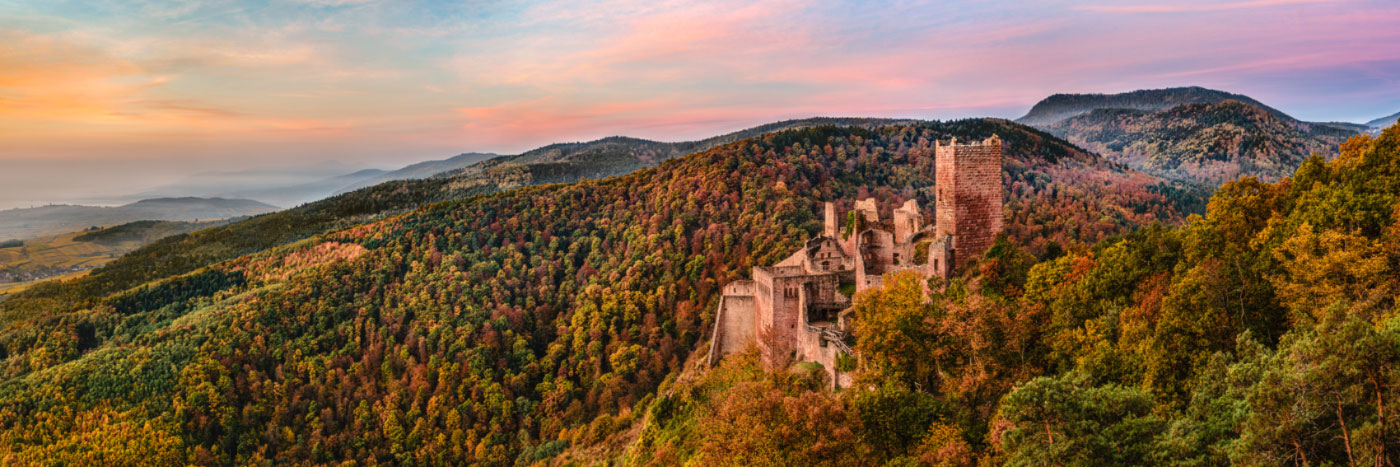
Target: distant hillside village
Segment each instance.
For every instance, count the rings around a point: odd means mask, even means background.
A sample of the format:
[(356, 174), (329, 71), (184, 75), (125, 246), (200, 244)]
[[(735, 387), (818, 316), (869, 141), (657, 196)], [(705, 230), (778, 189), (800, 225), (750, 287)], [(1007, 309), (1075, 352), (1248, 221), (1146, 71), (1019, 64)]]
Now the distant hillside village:
[(843, 231), (838, 231), (840, 217), (833, 202), (824, 203), (824, 231), (782, 262), (768, 267), (753, 267), (752, 279), (735, 281), (725, 285), (718, 307), (708, 361), (711, 366), (723, 357), (757, 344), (765, 357), (788, 354), (797, 361), (817, 362), (828, 372), (833, 388), (850, 386), (857, 356), (852, 349), (852, 300), (858, 292), (880, 286), (884, 275), (900, 271), (914, 271), (926, 280), (934, 276), (946, 278), (961, 265), (987, 251), (1002, 228), (1002, 144), (996, 135), (983, 141), (966, 144), (938, 142), (935, 152), (935, 223), (925, 224), (921, 207), (912, 199), (883, 217), (874, 199), (856, 200)]

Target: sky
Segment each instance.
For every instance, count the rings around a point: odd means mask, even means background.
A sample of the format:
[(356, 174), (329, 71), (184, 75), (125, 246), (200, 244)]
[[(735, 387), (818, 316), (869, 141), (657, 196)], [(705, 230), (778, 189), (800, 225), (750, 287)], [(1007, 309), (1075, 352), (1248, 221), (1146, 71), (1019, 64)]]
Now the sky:
[(1057, 92), (1110, 92), (1193, 85), (1243, 93), (1304, 120), (1368, 121), (1400, 110), (1400, 2), (1381, 0), (886, 1), (882, 2), (601, 0), (428, 2), (359, 0), (0, 1), (0, 207), (87, 199), (155, 189), (186, 177), (254, 169), (333, 174), (368, 167), (391, 168), (471, 151), (513, 153), (550, 143), (622, 135), (664, 140), (696, 139), (782, 119), (816, 116), (860, 116), (941, 119), (984, 116), (1017, 118), (1039, 99)]

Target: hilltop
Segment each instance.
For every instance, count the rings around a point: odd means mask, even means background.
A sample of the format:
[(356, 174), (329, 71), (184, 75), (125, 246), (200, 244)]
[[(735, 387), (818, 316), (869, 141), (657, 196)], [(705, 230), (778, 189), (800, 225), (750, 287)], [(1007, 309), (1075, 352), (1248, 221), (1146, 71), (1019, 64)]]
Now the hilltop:
[(1057, 94), (1039, 102), (1017, 122), (1032, 125), (1139, 170), (1163, 177), (1195, 183), (1211, 188), (1241, 176), (1253, 176), (1272, 181), (1289, 175), (1310, 155), (1336, 156), (1338, 144), (1350, 137), (1366, 131), (1367, 127), (1358, 124), (1303, 122), (1247, 96), (1197, 87), (1186, 87), (1113, 94)]
[[(1002, 119), (856, 127), (817, 127), (771, 133), (669, 160), (624, 176), (460, 196), (445, 202), (422, 204), (458, 190), (451, 178), (393, 182), (288, 211), (160, 241), (64, 286), (38, 286), (0, 303), (0, 459), (55, 459), (186, 463), (328, 462), (353, 458), (368, 463), (526, 463), (622, 430), (649, 411), (659, 384), (678, 373), (702, 340), (720, 285), (793, 250), (821, 226), (815, 214), (822, 201), (871, 196), (886, 204), (914, 198), (927, 205), (933, 195), (931, 157), (935, 140), (1001, 138), (1005, 149), (1006, 233), (1046, 258), (1154, 223), (1174, 224), (1198, 206), (1201, 198), (1035, 130)], [(221, 260), (244, 234), (288, 240), (279, 247)], [(70, 450), (84, 439), (112, 439), (113, 444)], [(151, 263), (164, 250), (189, 254)]]
[(549, 145), (516, 155), (497, 157), (459, 169), (438, 174), (437, 178), (453, 178), (458, 185), (491, 185), (501, 189), (548, 183), (564, 183), (593, 178), (601, 178), (628, 173), (638, 169), (654, 166), (666, 160), (764, 134), (785, 130), (824, 126), (851, 126), (869, 128), (874, 126), (910, 123), (910, 120), (862, 118), (838, 118), (816, 117), (812, 118), (776, 122), (696, 141), (680, 142), (661, 142), (631, 137), (615, 136), (587, 142), (561, 143)]
[(1138, 169), (1164, 177), (1205, 182), (1213, 186), (1243, 176), (1254, 176), (1271, 181), (1290, 175), (1311, 154), (1335, 157), (1339, 143), (1358, 133), (1329, 126), (1280, 119), (1267, 109), (1240, 101), (1228, 100), (1211, 104), (1187, 104), (1156, 111), (1124, 109), (1099, 109), (1044, 126), (1045, 130)]
[(426, 161), (408, 165), (400, 169), (389, 171), (380, 171), (370, 176), (360, 177), (352, 182), (338, 188), (334, 194), (339, 194), (372, 186), (391, 181), (427, 178), (441, 173), (463, 168), (488, 159), (499, 157), (499, 155), (490, 153), (464, 153), (447, 159)]
[(1023, 116), (1015, 120), (1019, 123), (1039, 127), (1055, 123), (1100, 109), (1127, 109), (1151, 112), (1159, 111), (1186, 104), (1215, 104), (1227, 101), (1239, 101), (1259, 108), (1281, 120), (1294, 120), (1282, 112), (1244, 95), (1193, 86), (1161, 89), (1143, 90), (1113, 94), (1054, 94), (1038, 102)]
[(141, 220), (189, 221), (221, 219), (261, 214), (276, 211), (276, 207), (252, 200), (237, 199), (184, 197), (180, 198), (154, 198), (114, 207), (106, 207), (75, 205), (56, 205), (0, 211), (0, 239), (19, 239), (55, 235), (94, 227), (111, 226)]
[(1379, 129), (1389, 127), (1395, 125), (1400, 119), (1400, 112), (1388, 116), (1375, 119), (1366, 123), (1365, 125), (1372, 128)]

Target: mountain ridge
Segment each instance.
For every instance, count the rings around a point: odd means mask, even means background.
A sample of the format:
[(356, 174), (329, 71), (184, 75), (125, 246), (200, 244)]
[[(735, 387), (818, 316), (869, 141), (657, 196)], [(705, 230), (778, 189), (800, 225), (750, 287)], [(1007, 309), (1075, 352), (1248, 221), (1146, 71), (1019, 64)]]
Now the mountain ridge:
[(436, 178), (457, 178), (461, 184), (493, 184), (503, 187), (516, 187), (534, 184), (570, 182), (613, 176), (652, 166), (676, 157), (701, 151), (721, 145), (777, 131), (829, 125), (866, 127), (913, 122), (907, 119), (829, 117), (812, 117), (770, 123), (698, 140), (679, 142), (664, 142), (626, 136), (611, 136), (584, 142), (554, 143), (515, 155), (499, 156), (459, 169), (438, 174)]
[(95, 226), (112, 226), (141, 220), (186, 221), (223, 219), (262, 214), (275, 211), (280, 208), (254, 200), (244, 199), (185, 197), (166, 197), (145, 199), (123, 205), (109, 207), (66, 204), (4, 210), (0, 210), (0, 239), (19, 239), (61, 234), (89, 228)]
[(1034, 104), (1027, 114), (1014, 121), (1033, 126), (1049, 125), (1096, 109), (1107, 108), (1118, 108), (1151, 111), (1163, 110), (1183, 104), (1204, 103), (1217, 103), (1229, 100), (1241, 101), (1264, 109), (1281, 120), (1297, 120), (1283, 112), (1268, 106), (1248, 96), (1196, 86), (1138, 90), (1120, 93), (1093, 93), (1087, 94), (1059, 93), (1049, 96)]
[(501, 156), (493, 153), (485, 153), (467, 152), (445, 159), (424, 161), (408, 165), (395, 170), (380, 171), (380, 173), (360, 179), (337, 190), (332, 194), (339, 194), (363, 188), (390, 181), (428, 178), (440, 173), (462, 168), (481, 161)]
[(1378, 129), (1388, 127), (1397, 123), (1400, 119), (1400, 112), (1388, 116), (1375, 119), (1368, 122), (1364, 125)]
[(1137, 91), (1117, 94), (1056, 94), (1041, 101), (1017, 122), (1030, 124), (1140, 170), (1159, 176), (1213, 187), (1242, 176), (1255, 176), (1269, 182), (1288, 176), (1310, 155), (1336, 156), (1339, 144), (1348, 138), (1366, 131), (1363, 125), (1332, 122), (1322, 123), (1301, 121), (1247, 96), (1198, 87), (1187, 87)]

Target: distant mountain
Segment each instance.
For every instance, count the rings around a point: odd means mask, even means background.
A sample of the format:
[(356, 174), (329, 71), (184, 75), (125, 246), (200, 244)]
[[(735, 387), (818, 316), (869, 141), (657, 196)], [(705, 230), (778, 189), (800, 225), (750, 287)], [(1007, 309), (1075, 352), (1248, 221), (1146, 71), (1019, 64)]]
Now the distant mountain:
[(280, 207), (290, 207), (317, 200), (336, 194), (342, 188), (384, 175), (389, 172), (381, 169), (365, 169), (347, 173), (318, 168), (301, 168), (297, 169), (266, 169), (196, 174), (184, 180), (131, 195), (128, 200), (181, 196), (234, 198), (255, 200)]
[(111, 227), (85, 230), (74, 236), (72, 241), (111, 246), (120, 246), (126, 244), (144, 245), (169, 236), (187, 233), (207, 228), (216, 227), (228, 224), (231, 220), (218, 220), (194, 222), (145, 220), (132, 222)]
[(1265, 180), (1274, 180), (1290, 175), (1310, 154), (1335, 155), (1339, 144), (1358, 132), (1329, 125), (1300, 122), (1290, 117), (1281, 119), (1272, 109), (1241, 101), (1229, 100), (1217, 103), (1192, 103), (1157, 111), (1117, 108), (1097, 109), (1041, 127), (1049, 132), (1122, 163), (1156, 175), (1202, 182), (1214, 185), (1243, 176), (1256, 176)]
[(375, 169), (374, 168), (361, 170), (351, 173), (326, 179), (327, 183), (333, 183), (339, 181), (354, 183), (364, 180), (382, 176), (391, 172), (390, 171), (381, 169)]
[(680, 156), (702, 151), (724, 144), (778, 131), (822, 126), (855, 127), (872, 128), (878, 126), (912, 123), (911, 120), (862, 118), (833, 118), (820, 117), (771, 123), (697, 141), (681, 142), (661, 142), (629, 137), (615, 136), (588, 142), (562, 143), (549, 145), (517, 155), (496, 157), (459, 169), (438, 174), (437, 178), (453, 178), (459, 186), (486, 185), (502, 189), (538, 184), (575, 182), (584, 179), (595, 179), (628, 173), (643, 168), (656, 166), (662, 162)]
[(1341, 130), (1344, 130), (1353, 134), (1367, 132), (1371, 127), (1365, 124), (1361, 124), (1348, 122), (1305, 122), (1313, 125), (1329, 127)]
[(1341, 122), (1304, 122), (1247, 96), (1198, 87), (1184, 87), (1113, 94), (1056, 94), (1039, 102), (1017, 122), (1035, 126), (1088, 149), (1098, 151), (1113, 160), (1156, 175), (1213, 186), (1241, 176), (1257, 176), (1267, 181), (1290, 175), (1306, 157), (1315, 153), (1330, 157), (1336, 154), (1339, 142), (1369, 129), (1364, 125)]
[(1144, 111), (1159, 111), (1186, 104), (1213, 104), (1231, 100), (1243, 102), (1262, 109), (1280, 120), (1293, 120), (1293, 118), (1278, 110), (1265, 105), (1247, 96), (1194, 86), (1162, 89), (1142, 90), (1116, 94), (1056, 94), (1048, 97), (1035, 104), (1026, 115), (1015, 121), (1019, 123), (1035, 126), (1044, 126), (1099, 109), (1128, 109)]
[(1365, 125), (1372, 128), (1385, 128), (1393, 125), (1400, 121), (1400, 112), (1367, 122)]
[(448, 159), (419, 162), (396, 170), (366, 169), (344, 174), (328, 176), (325, 170), (257, 170), (200, 174), (182, 182), (149, 190), (135, 196), (142, 198), (161, 196), (210, 196), (251, 199), (283, 207), (292, 207), (339, 194), (395, 180), (407, 180), (427, 178), (439, 173), (462, 168), (499, 155), (480, 153), (465, 153)]
[(52, 235), (81, 230), (96, 226), (109, 226), (144, 220), (189, 221), (233, 218), (277, 211), (277, 207), (247, 199), (201, 198), (185, 197), (148, 199), (125, 205), (114, 207), (71, 205), (54, 205), (23, 209), (16, 209), (0, 211), (0, 239), (18, 239)]
[(154, 217), (168, 217), (177, 219), (144, 219), (151, 220), (219, 219), (275, 211), (276, 207), (257, 201), (244, 199), (207, 198), (191, 197), (173, 197), (148, 199), (125, 205), (118, 208), (148, 213)]
[(430, 177), (440, 173), (460, 169), (485, 160), (499, 156), (498, 154), (486, 153), (464, 153), (447, 159), (427, 161), (409, 165), (400, 169), (391, 171), (380, 171), (377, 175), (362, 177), (339, 188), (335, 193), (344, 193), (390, 181), (421, 179)]

